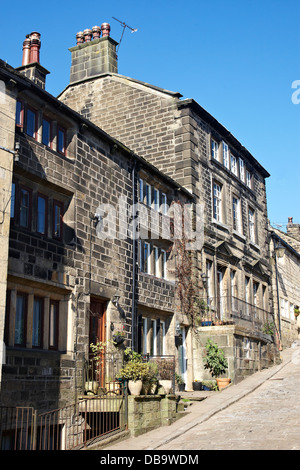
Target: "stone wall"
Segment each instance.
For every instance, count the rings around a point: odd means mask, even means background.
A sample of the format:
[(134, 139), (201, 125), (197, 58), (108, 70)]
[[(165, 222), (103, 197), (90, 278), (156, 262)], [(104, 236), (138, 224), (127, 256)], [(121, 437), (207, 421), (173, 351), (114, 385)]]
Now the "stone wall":
[(163, 396), (157, 395), (143, 395), (139, 396), (128, 396), (128, 427), (131, 432), (131, 435), (135, 437), (149, 431), (159, 427), (171, 424), (176, 418), (176, 397), (172, 395)]

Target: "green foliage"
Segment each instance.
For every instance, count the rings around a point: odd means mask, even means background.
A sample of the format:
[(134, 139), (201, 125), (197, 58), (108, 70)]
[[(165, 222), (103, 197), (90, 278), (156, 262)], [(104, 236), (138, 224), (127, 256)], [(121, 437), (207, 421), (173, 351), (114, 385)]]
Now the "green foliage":
[(183, 384), (184, 384), (184, 380), (183, 379), (179, 374), (175, 372), (175, 378), (176, 382), (178, 385)]
[(273, 336), (275, 331), (275, 324), (272, 322), (266, 322), (263, 326), (263, 330), (262, 328), (263, 333)]
[(116, 378), (126, 380), (147, 380), (151, 374), (149, 366), (149, 364), (147, 363), (135, 361), (130, 361), (125, 364), (125, 365), (119, 372), (116, 377)]
[(219, 348), (217, 344), (213, 343), (209, 338), (206, 344), (206, 356), (204, 359), (204, 368), (209, 370), (213, 377), (218, 377), (224, 373), (228, 367), (228, 363), (223, 350)]

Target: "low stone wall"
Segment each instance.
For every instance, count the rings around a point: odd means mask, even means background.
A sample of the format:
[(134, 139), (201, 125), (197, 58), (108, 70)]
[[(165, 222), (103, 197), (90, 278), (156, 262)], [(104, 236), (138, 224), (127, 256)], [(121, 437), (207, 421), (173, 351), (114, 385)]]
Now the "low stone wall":
[(132, 436), (136, 437), (137, 436), (164, 425), (168, 425), (176, 420), (176, 395), (170, 395), (163, 396), (159, 395), (146, 395), (134, 396), (130, 395), (128, 398), (128, 427)]

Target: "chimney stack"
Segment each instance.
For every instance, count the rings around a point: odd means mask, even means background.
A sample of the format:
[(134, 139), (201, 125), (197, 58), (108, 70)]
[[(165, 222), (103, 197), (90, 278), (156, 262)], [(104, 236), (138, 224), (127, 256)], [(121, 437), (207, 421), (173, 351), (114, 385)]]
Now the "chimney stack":
[(101, 26), (93, 26), (92, 29), (85, 29), (82, 33), (81, 31), (76, 34), (76, 46), (69, 49), (72, 55), (72, 61), (70, 77), (70, 83), (79, 82), (92, 77), (95, 77), (104, 73), (118, 73), (116, 47), (118, 43), (110, 37), (110, 23), (102, 23)]
[(40, 33), (34, 31), (30, 34), (27, 34), (25, 39), (23, 43), (23, 49), (22, 66), (17, 68), (17, 70), (24, 74), (28, 78), (32, 80), (37, 85), (44, 89), (45, 85), (46, 75), (50, 73), (50, 72), (40, 65), (40, 50), (41, 44), (40, 37), (41, 37)]
[(293, 223), (293, 217), (289, 217), (288, 219), (287, 230), (287, 234), (299, 241), (300, 241), (300, 224), (297, 224)]

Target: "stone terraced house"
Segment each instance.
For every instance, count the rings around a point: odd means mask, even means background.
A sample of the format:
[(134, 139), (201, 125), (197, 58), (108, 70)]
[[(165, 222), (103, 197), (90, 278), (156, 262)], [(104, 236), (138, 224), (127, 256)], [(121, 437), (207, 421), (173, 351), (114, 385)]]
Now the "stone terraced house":
[(110, 36), (108, 31), (106, 35), (93, 40), (82, 33), (77, 34), (77, 44), (70, 48), (72, 59), (70, 83), (57, 98), (122, 142), (188, 190), (194, 196), (196, 205), (203, 206), (204, 244), (195, 254), (195, 287), (198, 298), (200, 315), (212, 325), (193, 328), (185, 317), (182, 322), (181, 334), (183, 347), (181, 353), (181, 372), (189, 390), (194, 380), (206, 378), (202, 360), (206, 340), (209, 336), (223, 346), (229, 361), (229, 372), (232, 380), (237, 381), (276, 360), (279, 343), (278, 331), (274, 331), (274, 335), (266, 334), (267, 326), (273, 322), (273, 299), (271, 287), (271, 267), (269, 258), (266, 189), (265, 181), (270, 175), (242, 144), (220, 123), (193, 99), (184, 99), (180, 93), (171, 91), (119, 74), (116, 53), (116, 42)]

